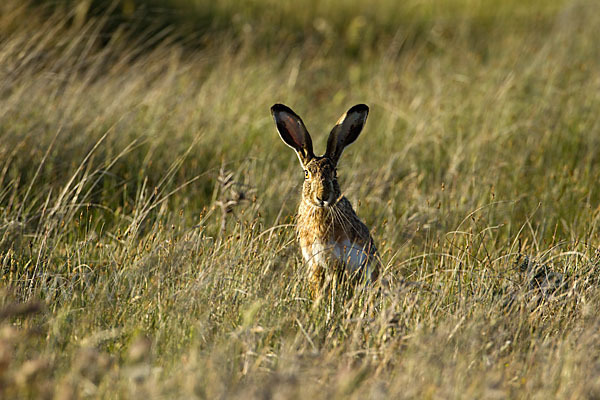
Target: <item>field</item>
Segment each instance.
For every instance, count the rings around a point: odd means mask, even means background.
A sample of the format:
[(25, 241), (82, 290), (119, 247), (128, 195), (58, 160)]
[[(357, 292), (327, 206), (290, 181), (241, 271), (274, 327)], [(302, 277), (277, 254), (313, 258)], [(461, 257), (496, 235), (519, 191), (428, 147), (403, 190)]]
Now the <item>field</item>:
[[(600, 3), (593, 0), (466, 0), (346, 1), (204, 0), (38, 1), (4, 0), (0, 8), (0, 398), (234, 398), (289, 399), (354, 398), (574, 398), (600, 398), (600, 107)], [(279, 138), (268, 108), (278, 102), (287, 104), (304, 118), (319, 154), (325, 150), (327, 134), (340, 115), (355, 103), (367, 103), (371, 110), (363, 135), (344, 152), (339, 168), (341, 187), (379, 244), (384, 274), (375, 288), (312, 300), (293, 225), (304, 175), (295, 155)]]

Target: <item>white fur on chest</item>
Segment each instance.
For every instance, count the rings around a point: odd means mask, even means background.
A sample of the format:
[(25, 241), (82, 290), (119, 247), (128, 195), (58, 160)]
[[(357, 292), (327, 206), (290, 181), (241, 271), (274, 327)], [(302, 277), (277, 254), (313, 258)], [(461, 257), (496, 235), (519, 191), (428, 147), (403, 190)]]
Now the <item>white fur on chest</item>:
[[(302, 248), (303, 257), (307, 263), (320, 265), (326, 268), (328, 260), (340, 262), (345, 266), (348, 272), (352, 273), (366, 266), (369, 267), (369, 256), (363, 247), (359, 246), (358, 244), (352, 243), (347, 239), (342, 242), (336, 242), (324, 243), (320, 241), (313, 242), (312, 246), (307, 246)], [(368, 269), (366, 274), (369, 274)]]

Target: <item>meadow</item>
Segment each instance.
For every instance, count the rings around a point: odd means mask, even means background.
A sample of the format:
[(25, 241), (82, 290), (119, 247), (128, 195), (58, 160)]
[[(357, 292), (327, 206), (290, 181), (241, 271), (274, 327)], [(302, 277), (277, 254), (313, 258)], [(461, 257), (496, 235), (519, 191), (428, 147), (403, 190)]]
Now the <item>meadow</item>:
[[(455, 399), (534, 398), (600, 398), (600, 232), (600, 3), (593, 0), (448, 0), (302, 1), (105, 0), (4, 0), (0, 8), (0, 398), (186, 398), (279, 399), (396, 398)], [(304, 174), (294, 153), (279, 139), (268, 108), (275, 103), (285, 103), (303, 117), (319, 154), (324, 152), (328, 132), (341, 114), (356, 103), (371, 106), (365, 131), (344, 153), (339, 168), (341, 189), (370, 229), (382, 256), (382, 278), (373, 289), (312, 300), (293, 226)]]

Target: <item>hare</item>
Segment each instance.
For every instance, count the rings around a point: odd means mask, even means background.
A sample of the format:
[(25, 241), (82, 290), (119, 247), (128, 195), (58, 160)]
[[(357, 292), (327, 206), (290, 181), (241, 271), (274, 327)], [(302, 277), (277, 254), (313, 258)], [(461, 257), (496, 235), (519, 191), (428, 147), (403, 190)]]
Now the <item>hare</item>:
[(304, 183), (297, 218), (297, 233), (303, 257), (309, 268), (310, 287), (314, 297), (323, 285), (326, 275), (334, 279), (345, 271), (353, 281), (362, 280), (367, 283), (376, 280), (378, 276), (378, 255), (376, 247), (367, 227), (357, 216), (348, 199), (342, 195), (338, 182), (336, 173), (337, 165), (343, 150), (357, 139), (366, 121), (369, 109), (365, 104), (354, 105), (338, 121), (329, 135), (326, 152), (323, 156), (317, 156), (313, 153), (312, 140), (301, 118), (284, 104), (274, 104), (271, 110), (278, 132), (284, 143), (295, 150), (304, 171)]

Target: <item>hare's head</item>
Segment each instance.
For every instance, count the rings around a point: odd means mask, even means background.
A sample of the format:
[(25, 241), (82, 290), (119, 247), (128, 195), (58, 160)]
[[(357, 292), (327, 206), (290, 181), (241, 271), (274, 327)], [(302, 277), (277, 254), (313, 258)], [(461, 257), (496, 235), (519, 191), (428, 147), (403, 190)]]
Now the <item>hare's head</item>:
[(336, 173), (337, 164), (344, 148), (356, 140), (365, 124), (369, 108), (363, 104), (356, 105), (349, 110), (341, 117), (333, 128), (328, 139), (326, 153), (322, 156), (314, 156), (311, 138), (301, 118), (285, 105), (275, 104), (271, 109), (280, 137), (285, 143), (296, 151), (304, 172), (303, 200), (316, 207), (328, 207), (334, 205), (341, 195)]

